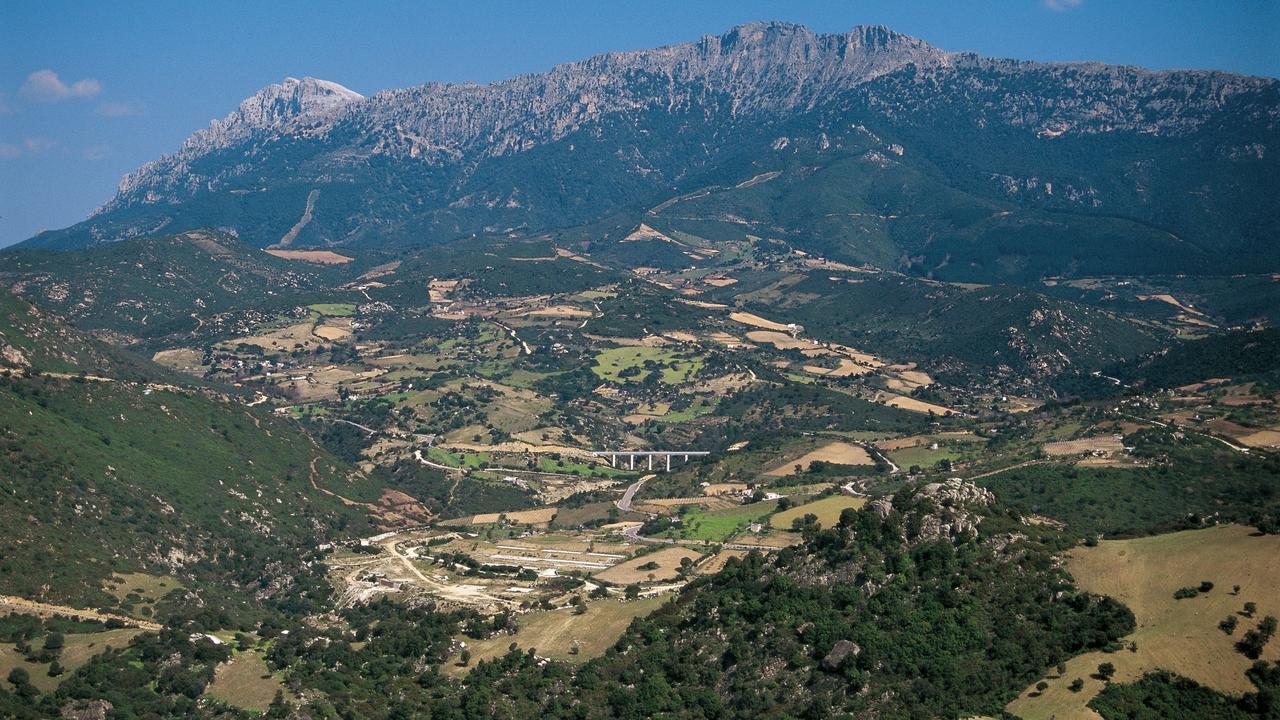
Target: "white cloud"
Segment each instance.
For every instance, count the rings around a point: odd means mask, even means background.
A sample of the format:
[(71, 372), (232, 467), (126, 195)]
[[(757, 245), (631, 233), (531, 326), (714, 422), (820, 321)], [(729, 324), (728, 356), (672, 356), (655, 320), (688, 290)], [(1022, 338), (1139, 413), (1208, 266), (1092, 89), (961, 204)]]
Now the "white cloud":
[(94, 112), (97, 115), (107, 117), (123, 117), (134, 116), (142, 114), (142, 107), (141, 103), (121, 101), (104, 101), (98, 105)]
[(38, 154), (52, 149), (57, 146), (57, 142), (48, 138), (37, 136), (25, 138), (23, 144), (25, 151), (30, 154)]
[(30, 74), (22, 86), (20, 91), (23, 96), (33, 101), (48, 102), (70, 99), (94, 97), (101, 92), (101, 85), (97, 80), (90, 78), (81, 79), (69, 85), (63, 82), (56, 72), (50, 69), (42, 69)]
[(98, 161), (107, 158), (110, 154), (110, 146), (103, 144), (89, 147), (84, 150), (82, 154), (83, 158), (90, 161)]
[(1058, 12), (1062, 12), (1074, 9), (1082, 5), (1084, 0), (1042, 0), (1042, 4), (1048, 9)]
[(55, 141), (41, 136), (32, 136), (24, 139), (20, 144), (10, 143), (0, 143), (0, 159), (14, 159), (24, 156), (37, 155), (53, 149), (59, 144)]

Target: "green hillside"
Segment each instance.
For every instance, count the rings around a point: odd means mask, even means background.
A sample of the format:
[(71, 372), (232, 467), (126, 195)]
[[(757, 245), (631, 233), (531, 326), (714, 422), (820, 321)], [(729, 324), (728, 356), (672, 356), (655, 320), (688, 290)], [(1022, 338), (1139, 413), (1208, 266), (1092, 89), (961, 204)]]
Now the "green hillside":
[(0, 285), (66, 316), (77, 327), (101, 331), (119, 345), (147, 340), (190, 338), (198, 332), (203, 338), (228, 333), (270, 316), (273, 311), (321, 301), (340, 302), (345, 294), (358, 299), (357, 293), (316, 293), (346, 276), (342, 266), (329, 267), (281, 259), (249, 245), (228, 234), (211, 230), (196, 230), (178, 234), (99, 245), (73, 255), (55, 251), (16, 249), (4, 251)]
[(311, 487), (311, 467), (319, 484), (340, 487), (346, 467), (313, 444), (293, 422), (246, 408), (235, 400), (206, 389), (176, 387), (146, 361), (125, 362), (112, 352), (12, 297), (4, 296), (0, 320), (5, 342), (23, 355), (8, 354), (0, 384), (0, 523), (9, 528), (0, 547), (0, 593), (89, 607), (111, 606), (117, 601), (102, 590), (102, 582), (114, 572), (140, 571), (177, 577), (194, 584), (218, 583), (215, 593), (267, 600), (291, 585), (306, 551), (333, 535), (368, 529), (364, 516)]

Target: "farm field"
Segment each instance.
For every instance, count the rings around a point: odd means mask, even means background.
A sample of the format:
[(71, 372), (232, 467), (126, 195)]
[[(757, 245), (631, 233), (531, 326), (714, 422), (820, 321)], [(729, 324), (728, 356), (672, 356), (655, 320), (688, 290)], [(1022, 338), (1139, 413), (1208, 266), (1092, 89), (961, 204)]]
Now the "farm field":
[(939, 446), (936, 450), (926, 446), (914, 446), (904, 449), (888, 453), (888, 458), (901, 468), (909, 468), (913, 466), (930, 467), (942, 460), (948, 460), (953, 461), (959, 459), (963, 453), (957, 449), (944, 446)]
[(263, 251), (269, 254), (287, 260), (294, 260), (325, 265), (340, 265), (352, 262), (353, 258), (326, 250), (287, 250), (274, 248)]
[(704, 511), (698, 508), (691, 509), (683, 515), (683, 527), (679, 532), (682, 538), (714, 542), (720, 542), (728, 539), (736, 533), (748, 527), (751, 523), (761, 519), (775, 510), (777, 505), (776, 501), (763, 501), (720, 510)]
[[(1104, 540), (1094, 548), (1081, 547), (1072, 551), (1066, 565), (1082, 589), (1116, 598), (1134, 612), (1138, 628), (1121, 642), (1137, 644), (1136, 653), (1126, 649), (1113, 653), (1092, 652), (1069, 659), (1064, 677), (1047, 679), (1050, 687), (1035, 698), (1031, 687), (1009, 705), (1008, 711), (1026, 720), (1099, 717), (1085, 706), (1102, 688), (1102, 683), (1090, 676), (1101, 662), (1112, 662), (1116, 668), (1115, 682), (1132, 682), (1151, 670), (1166, 669), (1231, 695), (1254, 690), (1244, 673), (1253, 662), (1234, 649), (1234, 642), (1265, 615), (1280, 615), (1280, 535), (1256, 536), (1250, 527), (1229, 525), (1128, 540)], [(1179, 601), (1172, 596), (1181, 587), (1196, 586), (1204, 580), (1214, 583), (1212, 591)], [(1240, 625), (1230, 637), (1218, 628), (1218, 622), (1229, 616), (1237, 616)], [(1256, 602), (1259, 608), (1252, 619), (1238, 616), (1244, 602)], [(1280, 647), (1273, 640), (1264, 653), (1264, 659), (1280, 659)], [(1075, 694), (1066, 687), (1075, 677), (1084, 679), (1084, 688)], [(1240, 594), (1232, 594), (1233, 585), (1241, 585)]]
[(808, 469), (811, 463), (815, 461), (841, 465), (873, 465), (874, 461), (863, 447), (849, 443), (841, 442), (832, 442), (815, 449), (791, 461), (787, 461), (765, 473), (766, 476), (780, 477), (792, 474), (795, 470), (795, 466), (799, 466), (802, 472)]
[(918, 400), (910, 397), (890, 394), (884, 398), (886, 404), (890, 406), (895, 407), (913, 412), (943, 416), (951, 414), (953, 411), (949, 408), (944, 407), (939, 405)]
[(671, 547), (638, 556), (599, 572), (593, 575), (603, 581), (619, 585), (644, 582), (657, 582), (671, 580), (677, 577), (681, 562), (686, 558), (695, 561), (704, 554), (697, 550), (683, 547)]
[(817, 515), (819, 525), (825, 528), (833, 527), (838, 521), (841, 513), (847, 508), (857, 509), (863, 507), (867, 502), (866, 498), (843, 495), (833, 495), (826, 498), (793, 507), (775, 514), (770, 519), (770, 523), (773, 527), (781, 529), (790, 529), (794, 520), (801, 518), (807, 514)]
[[(634, 618), (646, 616), (670, 600), (671, 595), (665, 594), (628, 601), (615, 598), (589, 602), (585, 613), (577, 616), (571, 608), (532, 612), (519, 617), (519, 630), (513, 635), (501, 635), (485, 640), (460, 638), (472, 652), (472, 666), (478, 660), (495, 658), (506, 653), (513, 642), (523, 649), (535, 649), (538, 655), (577, 664), (598, 656), (615, 643)], [(461, 675), (469, 670), (452, 663), (444, 668), (450, 674)]]
[(349, 317), (354, 315), (356, 306), (350, 303), (319, 303), (306, 306), (309, 308), (323, 315), (334, 317)]
[(1058, 456), (1071, 455), (1094, 452), (1107, 453), (1115, 453), (1123, 450), (1123, 442), (1121, 437), (1112, 435), (1103, 435), (1073, 440), (1052, 442), (1046, 443), (1043, 447), (1045, 454), (1052, 456)]

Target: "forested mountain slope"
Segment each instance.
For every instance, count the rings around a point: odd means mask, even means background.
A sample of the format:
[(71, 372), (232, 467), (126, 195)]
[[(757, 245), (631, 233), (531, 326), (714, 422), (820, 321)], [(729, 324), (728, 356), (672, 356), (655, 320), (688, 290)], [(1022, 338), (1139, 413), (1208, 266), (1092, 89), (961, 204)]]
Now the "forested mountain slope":
[(319, 490), (315, 485), (344, 486), (345, 465), (314, 445), (294, 423), (261, 413), (211, 389), (174, 385), (171, 375), (143, 360), (130, 360), (63, 325), (58, 319), (7, 294), (0, 296), (0, 349), (3, 353), (0, 402), (0, 520), (8, 530), (0, 550), (0, 581), (10, 594), (89, 607), (111, 606), (115, 601), (102, 588), (110, 573), (142, 570), (179, 577), (197, 584), (217, 581), (215, 596), (238, 597), (234, 604), (277, 597), (301, 574), (301, 560), (319, 537), (368, 530), (366, 514)]
[(1158, 72), (1096, 64), (1031, 63), (947, 52), (883, 27), (858, 27), (845, 34), (818, 35), (800, 26), (762, 22), (682, 45), (606, 55), (489, 85), (426, 85), (364, 97), (331, 82), (292, 78), (256, 93), (231, 115), (192, 136), (181, 149), (127, 176), (114, 199), (82, 224), (33, 237), (29, 245), (64, 248), (203, 227), (226, 227), (253, 245), (307, 246), (429, 243), (476, 234), (580, 227), (585, 240), (618, 240), (648, 214), (667, 227), (691, 224), (700, 231), (789, 238), (833, 256), (954, 279), (1035, 278), (1044, 275), (1277, 270), (1276, 143), (1280, 85), (1274, 80), (1203, 71)]

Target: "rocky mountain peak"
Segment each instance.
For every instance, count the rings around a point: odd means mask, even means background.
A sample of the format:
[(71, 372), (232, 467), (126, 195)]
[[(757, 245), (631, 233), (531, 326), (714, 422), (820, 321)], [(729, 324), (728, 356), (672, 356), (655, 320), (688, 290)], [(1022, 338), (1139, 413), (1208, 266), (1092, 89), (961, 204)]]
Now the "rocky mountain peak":
[[(1213, 72), (1158, 72), (1092, 63), (1040, 63), (949, 52), (881, 25), (855, 26), (846, 32), (823, 34), (793, 23), (757, 21), (688, 42), (649, 49), (608, 53), (491, 83), (434, 83), (381, 91), (367, 98), (338, 84), (313, 78), (288, 78), (255, 92), (224, 118), (193, 134), (178, 151), (148, 164), (122, 179), (117, 196), (95, 215), (155, 206), (155, 228), (169, 221), (167, 208), (223, 192), (243, 193), (299, 182), (337, 184), (375, 206), (381, 202), (363, 181), (371, 173), (450, 175), (465, 185), (478, 167), (510, 159), (522, 179), (541, 173), (543, 168), (523, 165), (519, 157), (579, 134), (584, 143), (610, 147), (619, 177), (660, 194), (699, 164), (724, 162), (753, 131), (776, 124), (817, 125), (814, 142), (820, 151), (847, 152), (863, 138), (840, 140), (838, 134), (874, 123), (904, 128), (942, 122), (934, 133), (950, 134), (952, 126), (1010, 131), (1030, 143), (1090, 135), (1131, 134), (1173, 139), (1230, 123), (1247, 143), (1225, 138), (1214, 152), (1226, 157), (1263, 159), (1269, 151), (1264, 135), (1276, 127), (1280, 82)], [(1051, 179), (991, 171), (986, 181), (1004, 197), (1027, 198), (1038, 192), (1051, 202), (1101, 208), (1101, 178), (1076, 174)], [(424, 193), (451, 210), (469, 207), (460, 186), (420, 188), (408, 182), (406, 194)], [(882, 169), (904, 152), (901, 142), (887, 142), (869, 157)], [(345, 216), (340, 237), (359, 236), (345, 223), (384, 224), (373, 210)], [(780, 153), (794, 138), (775, 136), (749, 140)], [(1122, 194), (1125, 202), (1140, 195), (1143, 208), (1151, 194), (1144, 179)], [(683, 154), (668, 154), (668, 144), (696, 137)], [(125, 234), (150, 232), (140, 220), (127, 220)], [(425, 201), (416, 198), (384, 211), (396, 215)], [(121, 230), (95, 231), (94, 238), (120, 237)], [(1146, 179), (1149, 167), (1124, 171)], [(571, 141), (563, 152), (572, 153), (583, 144)], [(306, 159), (306, 174), (298, 174), (298, 159)], [(380, 157), (376, 172), (365, 161)], [(321, 209), (335, 196), (327, 190)]]
[(214, 120), (206, 130), (196, 132), (184, 145), (184, 149), (195, 148), (206, 150), (223, 148), (261, 132), (293, 132), (327, 125), (342, 111), (352, 104), (363, 100), (364, 96), (335, 82), (308, 77), (300, 79), (288, 77), (281, 82), (268, 85), (242, 101), (236, 110), (220, 120)]

